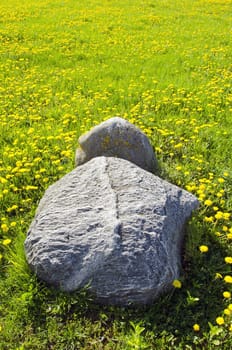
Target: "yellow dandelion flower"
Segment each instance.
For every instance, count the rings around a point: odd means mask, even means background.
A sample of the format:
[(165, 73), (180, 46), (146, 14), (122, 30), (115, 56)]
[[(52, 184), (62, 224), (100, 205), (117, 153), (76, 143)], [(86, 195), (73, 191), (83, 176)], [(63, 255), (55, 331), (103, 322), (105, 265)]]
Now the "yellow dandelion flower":
[(180, 280), (176, 279), (175, 279), (172, 284), (175, 288), (181, 288), (182, 286), (182, 284)]
[(224, 314), (228, 316), (232, 313), (231, 312), (227, 307), (225, 310), (224, 308)]
[(232, 323), (229, 328), (229, 331), (232, 332)]
[(0, 183), (4, 184), (7, 183), (7, 179), (6, 179), (2, 177), (0, 177)]
[(229, 220), (230, 218), (230, 213), (223, 213), (223, 216), (225, 220)]
[(3, 245), (6, 246), (10, 244), (11, 243), (11, 239), (4, 239), (2, 242)]
[(204, 191), (206, 189), (206, 185), (202, 183), (201, 183), (199, 187), (200, 191)]
[(3, 223), (1, 226), (1, 228), (4, 233), (8, 232), (9, 228), (8, 228), (7, 224)]
[(219, 325), (223, 325), (225, 322), (223, 317), (217, 317), (216, 319), (216, 323)]
[(13, 207), (7, 208), (7, 212), (9, 212), (9, 213), (17, 209), (19, 207), (16, 205), (11, 206)]
[(201, 253), (205, 253), (208, 252), (208, 246), (204, 245), (201, 245), (199, 248), (199, 249)]
[(222, 178), (218, 178), (218, 182), (220, 183), (224, 183), (226, 181)]
[(225, 257), (225, 262), (228, 264), (232, 264), (232, 257)]
[(220, 211), (219, 211), (215, 214), (215, 218), (218, 220), (223, 218), (223, 213)]
[(232, 276), (228, 275), (227, 274), (224, 278), (224, 281), (227, 283), (231, 284), (232, 282)]
[(213, 222), (214, 220), (215, 219), (211, 216), (209, 217), (205, 216), (204, 219), (205, 222)]
[(183, 143), (179, 143), (173, 146), (175, 147), (173, 148), (178, 149), (183, 147)]
[(196, 332), (200, 331), (200, 327), (199, 324), (194, 324), (193, 326), (193, 330)]
[(205, 199), (206, 195), (203, 193), (201, 194), (200, 194), (198, 199), (201, 201), (203, 201)]
[(223, 293), (223, 297), (228, 299), (231, 298), (231, 293), (228, 291), (224, 291)]
[(207, 206), (211, 206), (213, 204), (212, 200), (208, 199), (206, 200), (205, 200), (204, 204)]
[(39, 189), (38, 188), (37, 186), (29, 185), (28, 184), (25, 188), (26, 191), (35, 190)]
[(229, 304), (228, 307), (229, 310), (232, 311), (232, 304)]

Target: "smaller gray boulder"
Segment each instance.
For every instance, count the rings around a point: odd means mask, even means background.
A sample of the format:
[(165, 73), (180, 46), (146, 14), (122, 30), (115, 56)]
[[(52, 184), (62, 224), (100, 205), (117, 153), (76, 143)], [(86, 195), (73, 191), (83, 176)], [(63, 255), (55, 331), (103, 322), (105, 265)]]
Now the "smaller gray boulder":
[(137, 127), (125, 120), (119, 117), (114, 117), (96, 126), (88, 132), (79, 137), (80, 148), (77, 149), (75, 158), (76, 166), (83, 164), (95, 157), (101, 156), (121, 158), (127, 160), (148, 171), (152, 172), (156, 172), (157, 168), (158, 168), (157, 163), (153, 149), (146, 135)]

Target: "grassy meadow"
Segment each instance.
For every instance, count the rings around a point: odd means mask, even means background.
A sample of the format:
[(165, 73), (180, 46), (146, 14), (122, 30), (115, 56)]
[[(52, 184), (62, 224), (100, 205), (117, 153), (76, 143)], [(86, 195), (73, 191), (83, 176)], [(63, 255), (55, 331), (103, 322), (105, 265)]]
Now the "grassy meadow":
[[(232, 0), (227, 0), (29, 0), (0, 0), (0, 305), (0, 350), (73, 350), (200, 349), (232, 349), (232, 343), (232, 155)], [(150, 139), (159, 161), (162, 177), (192, 192), (199, 198), (201, 205), (187, 225), (183, 256), (183, 269), (180, 280), (174, 283), (173, 291), (147, 307), (126, 308), (97, 306), (86, 289), (68, 295), (49, 288), (31, 273), (25, 260), (23, 242), (39, 201), (46, 188), (74, 168), (74, 157), (78, 137), (93, 126), (113, 116), (120, 116), (139, 126)]]

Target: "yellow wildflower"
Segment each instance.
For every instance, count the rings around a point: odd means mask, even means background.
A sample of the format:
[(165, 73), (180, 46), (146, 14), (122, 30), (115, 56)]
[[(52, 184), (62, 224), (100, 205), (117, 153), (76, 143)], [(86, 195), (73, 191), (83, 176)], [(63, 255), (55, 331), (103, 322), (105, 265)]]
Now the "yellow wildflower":
[(223, 325), (225, 322), (223, 317), (217, 317), (216, 319), (216, 323), (219, 325)]
[(229, 220), (230, 218), (230, 213), (226, 213), (228, 212), (224, 213), (223, 212), (223, 216), (225, 220)]
[(224, 280), (226, 283), (230, 283), (231, 285), (232, 281), (232, 276), (228, 275), (227, 274), (224, 278)]
[(1, 226), (1, 228), (4, 233), (8, 232), (9, 228), (8, 228), (7, 224), (3, 223)]
[(38, 188), (37, 186), (29, 185), (28, 184), (25, 188), (26, 191), (35, 190), (39, 189)]
[(194, 324), (193, 326), (193, 330), (196, 332), (197, 332), (201, 329), (200, 328), (199, 324)]
[(228, 316), (232, 313), (231, 312), (227, 307), (225, 310), (224, 308), (224, 314)]
[(13, 207), (7, 208), (7, 212), (9, 212), (9, 213), (17, 209), (19, 207), (16, 205), (11, 206)]
[(229, 291), (225, 291), (224, 293), (223, 291), (223, 297), (228, 299), (231, 298), (231, 293)]
[(11, 243), (11, 239), (4, 239), (2, 242), (3, 245), (6, 246), (10, 244)]
[(213, 222), (213, 220), (214, 220), (212, 216), (209, 217), (205, 216), (204, 219), (205, 222)]
[(232, 257), (225, 257), (225, 262), (229, 264), (232, 264)]
[(210, 199), (206, 199), (208, 200), (205, 200), (204, 204), (207, 206), (211, 206), (213, 203)]
[(180, 280), (176, 279), (175, 279), (172, 284), (175, 288), (181, 288), (182, 286), (182, 284)]
[(220, 211), (219, 211), (215, 214), (215, 218), (218, 220), (223, 218), (223, 213)]
[(204, 245), (201, 245), (199, 248), (199, 249), (201, 253), (205, 253), (208, 252), (208, 246)]

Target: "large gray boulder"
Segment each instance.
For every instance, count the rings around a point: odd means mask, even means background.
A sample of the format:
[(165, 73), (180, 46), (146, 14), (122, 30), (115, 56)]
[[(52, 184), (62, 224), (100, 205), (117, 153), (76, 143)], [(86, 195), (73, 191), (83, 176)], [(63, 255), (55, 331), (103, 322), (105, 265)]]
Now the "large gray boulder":
[(95, 295), (97, 301), (108, 304), (127, 305), (131, 303), (142, 304), (150, 303), (158, 296), (171, 288), (173, 280), (179, 277), (181, 265), (181, 249), (185, 223), (193, 211), (199, 205), (197, 199), (191, 194), (159, 178), (128, 161), (119, 158), (97, 157), (78, 167), (48, 188), (38, 207), (36, 215), (29, 229), (25, 244), (26, 257), (30, 266), (40, 279), (64, 291), (73, 291), (84, 286), (89, 283), (91, 292)]
[(81, 136), (78, 140), (80, 147), (76, 152), (75, 162), (77, 166), (83, 164), (91, 159), (95, 157), (102, 156), (123, 158), (132, 162), (146, 170), (154, 172), (158, 169), (157, 163), (153, 149), (146, 135), (138, 128), (124, 119), (118, 117), (114, 117), (96, 126), (86, 133)]

